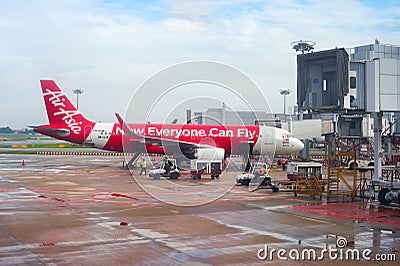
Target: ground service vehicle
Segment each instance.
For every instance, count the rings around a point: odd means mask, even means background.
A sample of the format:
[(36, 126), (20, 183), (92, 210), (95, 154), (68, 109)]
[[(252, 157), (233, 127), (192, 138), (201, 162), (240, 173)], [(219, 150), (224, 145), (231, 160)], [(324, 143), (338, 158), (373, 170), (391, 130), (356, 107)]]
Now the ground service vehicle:
[(193, 179), (201, 179), (201, 176), (205, 174), (211, 176), (211, 179), (219, 178), (220, 175), (222, 171), (222, 161), (220, 160), (214, 160), (210, 161), (206, 160), (198, 160), (194, 159), (196, 160), (191, 160), (190, 174)]
[(180, 173), (177, 167), (176, 160), (167, 158), (168, 159), (164, 159), (162, 163), (158, 169), (154, 169), (149, 171), (149, 176), (154, 178), (155, 179), (160, 179), (161, 176), (165, 177), (169, 177), (171, 179), (178, 179), (180, 175)]
[(249, 186), (251, 182), (259, 186), (272, 186), (272, 191), (276, 192), (279, 191), (279, 188), (273, 185), (272, 185), (271, 178), (267, 173), (268, 167), (265, 163), (257, 162), (252, 165), (249, 172), (247, 173), (243, 173), (237, 176), (236, 181), (238, 183), (247, 186)]
[(322, 179), (322, 165), (321, 163), (311, 162), (291, 162), (288, 164), (287, 171), (287, 178), (292, 181), (308, 179), (313, 179), (314, 177), (318, 177), (318, 179)]

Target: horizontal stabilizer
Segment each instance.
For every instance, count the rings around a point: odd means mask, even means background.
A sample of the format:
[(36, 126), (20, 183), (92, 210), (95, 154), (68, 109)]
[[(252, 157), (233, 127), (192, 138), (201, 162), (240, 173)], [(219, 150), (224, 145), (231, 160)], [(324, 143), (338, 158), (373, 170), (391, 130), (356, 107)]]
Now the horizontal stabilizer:
[(60, 136), (66, 136), (70, 135), (70, 131), (69, 129), (61, 128), (57, 128), (59, 129), (45, 127), (37, 126), (31, 126), (29, 127), (35, 129), (39, 130), (44, 131), (51, 133), (56, 134)]

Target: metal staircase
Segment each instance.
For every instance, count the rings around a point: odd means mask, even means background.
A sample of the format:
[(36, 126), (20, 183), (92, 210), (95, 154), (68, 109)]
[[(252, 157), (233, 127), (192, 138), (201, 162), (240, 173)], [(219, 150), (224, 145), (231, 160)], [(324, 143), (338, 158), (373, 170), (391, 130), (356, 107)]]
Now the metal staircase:
[[(360, 139), (356, 137), (340, 137), (335, 139), (335, 145), (329, 144), (328, 149), (328, 170), (327, 189), (327, 193), (328, 197), (335, 195), (349, 196), (353, 197), (356, 196), (358, 190), (357, 181), (357, 170), (354, 166), (352, 170), (347, 170), (343, 162), (344, 159), (356, 161), (357, 157), (356, 146), (357, 141)], [(337, 148), (331, 147), (333, 146)]]

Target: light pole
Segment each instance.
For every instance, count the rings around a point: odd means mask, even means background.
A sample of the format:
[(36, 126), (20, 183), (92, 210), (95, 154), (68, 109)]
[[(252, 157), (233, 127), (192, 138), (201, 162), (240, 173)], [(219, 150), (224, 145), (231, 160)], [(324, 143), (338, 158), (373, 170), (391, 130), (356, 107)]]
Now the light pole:
[(84, 92), (83, 89), (77, 88), (75, 89), (73, 89), (73, 93), (76, 94), (77, 98), (77, 111), (79, 108), (79, 95), (83, 93)]
[(290, 94), (291, 90), (289, 89), (281, 89), (280, 92), (280, 94), (284, 96), (284, 111), (283, 113), (286, 119), (286, 96)]

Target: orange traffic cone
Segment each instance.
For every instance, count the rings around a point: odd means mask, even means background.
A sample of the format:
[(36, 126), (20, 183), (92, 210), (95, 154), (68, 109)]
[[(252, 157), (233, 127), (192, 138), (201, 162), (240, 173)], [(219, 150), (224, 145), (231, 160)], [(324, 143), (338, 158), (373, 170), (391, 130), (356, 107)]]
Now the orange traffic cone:
[(24, 160), (22, 160), (22, 166), (26, 165), (25, 164)]

